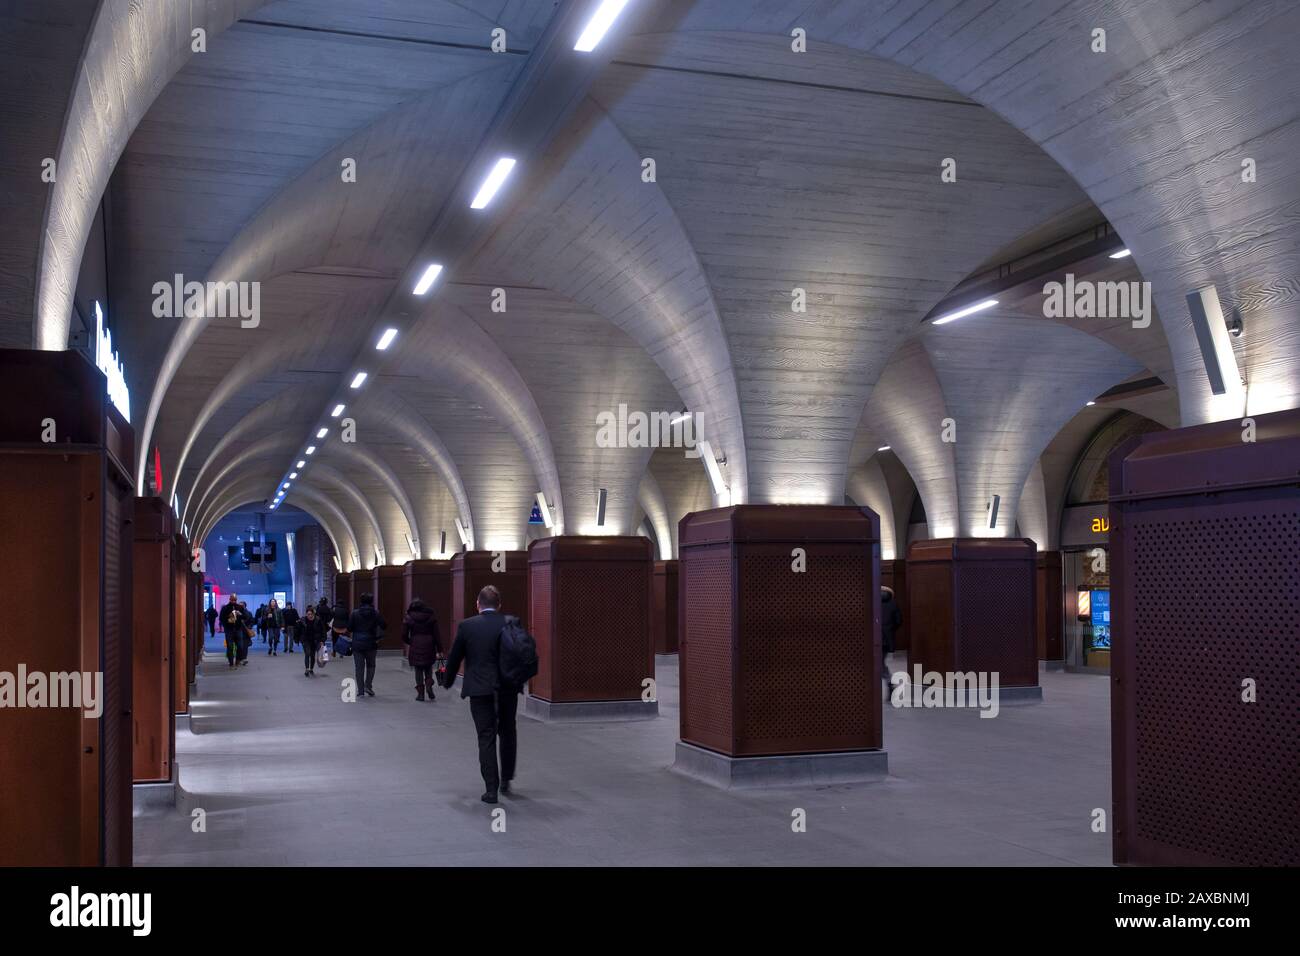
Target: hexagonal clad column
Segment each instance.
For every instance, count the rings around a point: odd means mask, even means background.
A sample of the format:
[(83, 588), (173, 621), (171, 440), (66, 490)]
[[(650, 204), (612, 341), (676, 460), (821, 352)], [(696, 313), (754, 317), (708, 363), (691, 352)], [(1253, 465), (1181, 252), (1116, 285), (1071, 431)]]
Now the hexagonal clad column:
[(450, 635), (454, 638), (456, 628), (463, 619), (477, 614), (476, 603), (478, 592), (490, 583), (500, 590), (502, 601), (501, 612), (518, 617), (527, 624), (529, 617), (527, 585), (527, 551), (466, 551), (457, 553), (451, 559), (451, 623)]
[(658, 715), (657, 695), (643, 682), (654, 677), (654, 650), (651, 631), (653, 548), (648, 538), (637, 536), (560, 536), (534, 540), (527, 551), (532, 633), (538, 644), (541, 671), (531, 683), (524, 713), (539, 719), (636, 719)]
[(868, 509), (843, 506), (797, 505), (744, 505), (689, 514), (679, 524), (681, 735), (674, 770), (722, 787), (782, 786), (876, 780), (884, 775), (888, 761), (882, 747), (879, 600), (879, 518)]
[(407, 562), (404, 566), (403, 607), (408, 607), (417, 597), (435, 611), (444, 653), (449, 652), (454, 631), (452, 627), (452, 591), (451, 560), (418, 559)]
[[(977, 681), (987, 675), (986, 686), (992, 688), (992, 675), (997, 674), (999, 700), (1003, 703), (1042, 700), (1038, 684), (1036, 544), (1030, 539), (948, 538), (913, 542), (907, 553), (910, 642), (907, 667), (916, 688), (915, 674), (942, 674), (944, 688), (965, 688), (972, 695), (971, 674)], [(974, 701), (965, 697), (956, 703), (968, 707)]]
[(381, 565), (372, 569), (369, 588), (374, 597), (374, 606), (387, 625), (384, 639), (380, 645), (380, 652), (387, 654), (401, 654), (403, 647), (400, 637), (401, 628), (406, 606), (403, 602), (404, 592), (404, 570), (403, 566)]
[(338, 572), (334, 578), (334, 587), (332, 604), (342, 604), (346, 607), (351, 608), (350, 599), (351, 575), (347, 572)]

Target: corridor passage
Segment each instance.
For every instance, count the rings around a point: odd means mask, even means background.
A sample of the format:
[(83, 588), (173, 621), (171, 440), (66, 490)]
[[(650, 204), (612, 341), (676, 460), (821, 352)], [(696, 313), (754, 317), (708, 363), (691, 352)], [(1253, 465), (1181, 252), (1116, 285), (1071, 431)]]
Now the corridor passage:
[[(440, 690), (435, 703), (416, 703), (410, 676), (397, 655), (380, 655), (373, 699), (343, 704), (339, 681), (352, 673), (350, 660), (334, 661), (315, 679), (304, 678), (300, 655), (270, 657), (255, 643), (247, 667), (229, 671), (218, 641), (207, 648), (190, 730), (176, 733), (180, 788), (176, 810), (148, 810), (135, 816), (136, 865), (857, 865), (1107, 865), (1110, 835), (1091, 833), (1091, 810), (1110, 805), (1107, 679), (1089, 675), (1042, 674), (1044, 701), (1032, 707), (1004, 706), (997, 719), (980, 719), (976, 710), (884, 708), (890, 775), (883, 783), (745, 792), (722, 791), (671, 772), (678, 725), (676, 660), (665, 656), (656, 660), (661, 716), (655, 720), (553, 725), (520, 718), (520, 762), (516, 794), (502, 799), (507, 831), (494, 834), (490, 807), (480, 803), (475, 744), (467, 700)], [(207, 833), (191, 833), (192, 811), (205, 810)], [(792, 832), (793, 809), (807, 810), (807, 832)]]

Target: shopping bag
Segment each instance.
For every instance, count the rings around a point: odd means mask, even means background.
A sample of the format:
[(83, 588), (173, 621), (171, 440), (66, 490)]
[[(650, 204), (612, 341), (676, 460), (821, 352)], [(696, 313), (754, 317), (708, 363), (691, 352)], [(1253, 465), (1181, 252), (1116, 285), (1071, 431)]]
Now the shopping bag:
[(330, 650), (327, 642), (322, 642), (319, 646), (316, 653), (316, 662), (319, 667), (324, 667), (330, 662)]

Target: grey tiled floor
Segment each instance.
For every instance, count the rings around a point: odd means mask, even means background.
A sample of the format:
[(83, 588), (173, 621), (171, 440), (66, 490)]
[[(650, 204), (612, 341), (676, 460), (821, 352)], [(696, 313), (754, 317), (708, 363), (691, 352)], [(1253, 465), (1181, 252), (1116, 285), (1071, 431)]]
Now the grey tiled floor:
[[(209, 651), (193, 710), (193, 731), (177, 730), (182, 792), (175, 809), (144, 811), (135, 818), (136, 865), (699, 865), (1109, 865), (1109, 835), (1091, 833), (1091, 809), (1110, 806), (1108, 681), (1100, 676), (1043, 674), (1044, 704), (1003, 708), (998, 719), (980, 719), (974, 710), (886, 710), (884, 727), (891, 776), (881, 783), (741, 793), (716, 790), (670, 772), (678, 723), (676, 658), (658, 659), (661, 716), (655, 721), (551, 726), (521, 718), (518, 794), (504, 799), (506, 833), (492, 832), (491, 809), (477, 800), (482, 788), (467, 701), (442, 691), (435, 703), (415, 703), (412, 679), (396, 657), (380, 657), (375, 699), (344, 704), (339, 681), (351, 673), (351, 661), (335, 662), (318, 678), (304, 678), (300, 655), (269, 657), (255, 647), (248, 667), (230, 672), (218, 651)], [(807, 832), (791, 832), (792, 809), (807, 811)], [(192, 810), (206, 812), (206, 833), (191, 831)]]

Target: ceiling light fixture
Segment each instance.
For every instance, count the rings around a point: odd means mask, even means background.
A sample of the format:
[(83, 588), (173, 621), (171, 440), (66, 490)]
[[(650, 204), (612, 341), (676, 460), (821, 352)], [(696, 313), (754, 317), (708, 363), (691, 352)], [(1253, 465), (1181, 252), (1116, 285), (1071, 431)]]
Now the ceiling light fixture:
[(359, 389), (366, 380), (368, 373), (360, 371), (355, 376), (350, 385), (351, 389)]
[(300, 469), (305, 467), (305, 463), (304, 459), (297, 462), (296, 467)]
[(937, 326), (949, 323), (956, 320), (989, 309), (999, 304), (997, 299), (988, 299), (978, 303), (953, 312), (932, 320), (932, 324)]
[(1127, 248), (1123, 248), (1109, 255), (1109, 258), (1114, 259), (1120, 259), (1128, 257), (1131, 255), (1131, 251)]
[(328, 433), (328, 428), (322, 427), (316, 434), (317, 439), (324, 439)]
[(494, 198), (509, 176), (516, 164), (515, 158), (501, 157), (497, 161), (478, 191), (472, 202), (471, 207), (476, 210), (485, 208)]
[(882, 452), (891, 450), (891, 445), (884, 445), (877, 448), (877, 452)]
[(582, 32), (574, 48), (577, 52), (591, 52), (601, 41), (627, 4), (628, 0), (601, 0), (600, 4)]
[(442, 264), (431, 264), (426, 269), (414, 288), (414, 295), (421, 296), (427, 293), (434, 283), (443, 269)]
[(377, 350), (382, 351), (386, 350), (398, 334), (397, 328), (387, 328), (375, 346)]
[(305, 450), (305, 454), (309, 456), (315, 453), (316, 447), (315, 445), (311, 445)]
[(342, 413), (345, 409), (345, 405), (341, 403), (337, 404), (331, 412), (331, 417), (338, 418)]
[(295, 471), (290, 474), (289, 477), (292, 480), (297, 478), (299, 474)]

